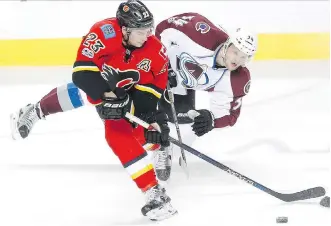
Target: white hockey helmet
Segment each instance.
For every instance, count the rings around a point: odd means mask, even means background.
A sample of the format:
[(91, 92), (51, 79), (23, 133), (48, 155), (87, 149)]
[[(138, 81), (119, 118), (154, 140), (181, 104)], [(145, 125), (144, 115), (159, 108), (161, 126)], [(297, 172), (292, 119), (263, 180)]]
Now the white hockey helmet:
[(257, 37), (251, 33), (240, 28), (237, 28), (235, 32), (231, 33), (229, 33), (225, 32), (230, 36), (224, 44), (222, 53), (223, 57), (225, 57), (228, 47), (232, 44), (239, 49), (239, 50), (248, 55), (248, 59), (247, 63), (252, 59), (256, 52), (257, 48)]
[(253, 56), (256, 52), (257, 48), (257, 38), (251, 33), (242, 29), (243, 28), (238, 28), (229, 38), (231, 43), (232, 43), (241, 51), (249, 56)]

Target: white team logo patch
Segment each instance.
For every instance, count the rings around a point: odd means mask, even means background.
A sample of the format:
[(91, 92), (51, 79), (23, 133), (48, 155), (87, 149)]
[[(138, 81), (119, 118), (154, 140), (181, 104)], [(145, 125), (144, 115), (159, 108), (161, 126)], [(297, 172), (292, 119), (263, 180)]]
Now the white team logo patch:
[(168, 19), (168, 23), (172, 23), (176, 25), (177, 26), (182, 26), (188, 24), (190, 20), (191, 21), (194, 17), (195, 16), (183, 16), (181, 17), (172, 17)]
[(244, 93), (247, 94), (249, 93), (250, 88), (251, 80), (249, 80), (244, 87)]

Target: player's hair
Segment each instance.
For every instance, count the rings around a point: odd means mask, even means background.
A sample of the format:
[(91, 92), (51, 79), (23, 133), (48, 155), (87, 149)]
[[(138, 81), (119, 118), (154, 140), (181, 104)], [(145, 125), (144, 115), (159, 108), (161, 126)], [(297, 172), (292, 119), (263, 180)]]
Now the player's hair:
[(149, 10), (141, 1), (137, 0), (129, 0), (126, 2), (124, 2), (119, 5), (116, 15), (117, 20), (118, 20), (121, 27), (124, 26), (128, 28), (149, 28), (154, 27), (154, 20), (153, 15)]

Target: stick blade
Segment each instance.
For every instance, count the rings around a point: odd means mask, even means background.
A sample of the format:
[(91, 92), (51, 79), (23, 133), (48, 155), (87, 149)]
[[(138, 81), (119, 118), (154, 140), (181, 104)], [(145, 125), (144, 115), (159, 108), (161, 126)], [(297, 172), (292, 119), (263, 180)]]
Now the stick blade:
[(326, 193), (325, 189), (322, 187), (315, 187), (313, 188), (307, 189), (302, 191), (290, 194), (279, 194), (279, 198), (284, 201), (286, 202), (290, 202), (309, 199), (320, 197), (325, 195)]
[(179, 164), (183, 170), (187, 178), (188, 180), (189, 178), (189, 173), (187, 163), (182, 157), (181, 155), (179, 158)]

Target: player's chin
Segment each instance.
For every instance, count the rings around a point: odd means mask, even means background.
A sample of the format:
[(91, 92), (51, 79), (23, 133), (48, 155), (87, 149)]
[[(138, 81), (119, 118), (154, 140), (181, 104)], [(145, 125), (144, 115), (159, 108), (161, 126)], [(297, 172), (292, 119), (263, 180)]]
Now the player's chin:
[(227, 65), (227, 69), (231, 71), (233, 71), (237, 69), (240, 65), (239, 65), (235, 63), (228, 63)]
[(138, 42), (133, 45), (137, 48), (138, 48), (142, 47), (144, 44), (144, 42), (140, 43)]

